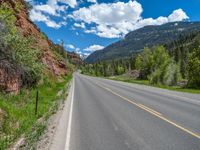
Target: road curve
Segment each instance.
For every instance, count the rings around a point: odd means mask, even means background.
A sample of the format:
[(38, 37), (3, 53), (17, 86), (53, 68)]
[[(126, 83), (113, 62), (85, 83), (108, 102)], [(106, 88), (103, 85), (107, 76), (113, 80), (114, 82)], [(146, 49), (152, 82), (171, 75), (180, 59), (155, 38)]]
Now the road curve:
[(70, 135), (67, 135), (68, 138), (66, 142), (65, 150), (200, 150), (200, 95), (182, 93), (145, 86), (114, 81), (77, 74), (74, 74), (74, 92), (72, 109), (71, 114), (70, 128), (68, 127), (70, 131)]

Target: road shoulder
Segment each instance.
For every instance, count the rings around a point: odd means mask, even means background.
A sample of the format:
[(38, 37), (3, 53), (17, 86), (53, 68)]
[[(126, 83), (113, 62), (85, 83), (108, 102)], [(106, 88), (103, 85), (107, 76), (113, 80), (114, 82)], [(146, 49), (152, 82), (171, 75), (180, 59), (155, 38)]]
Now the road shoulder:
[(71, 80), (70, 85), (68, 91), (69, 95), (67, 96), (65, 101), (62, 103), (61, 103), (57, 112), (49, 118), (47, 128), (45, 132), (41, 138), (37, 145), (37, 150), (47, 150), (64, 149), (67, 130), (67, 126), (69, 118), (69, 114), (70, 106), (72, 95), (73, 82)]

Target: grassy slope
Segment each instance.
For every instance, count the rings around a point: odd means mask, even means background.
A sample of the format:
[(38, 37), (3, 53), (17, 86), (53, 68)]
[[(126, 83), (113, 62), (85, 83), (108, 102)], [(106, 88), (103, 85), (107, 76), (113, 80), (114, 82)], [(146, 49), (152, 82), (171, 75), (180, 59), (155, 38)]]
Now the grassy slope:
[(182, 88), (178, 86), (172, 86), (158, 85), (154, 85), (150, 84), (148, 80), (137, 80), (130, 78), (122, 76), (115, 76), (111, 77), (106, 78), (108, 79), (120, 81), (139, 84), (150, 86), (161, 88), (175, 91), (184, 92), (191, 93), (200, 94), (200, 89), (196, 89)]
[[(44, 130), (45, 128), (45, 120), (47, 120), (52, 113), (54, 113), (57, 108), (59, 101), (65, 98), (67, 94), (66, 89), (70, 80), (72, 77), (71, 75), (66, 77), (62, 78), (62, 81), (50, 81), (52, 82), (45, 81), (42, 85), (37, 88), (27, 90), (27, 89), (22, 90), (20, 94), (16, 96), (12, 95), (8, 95), (1, 93), (0, 96), (0, 108), (6, 112), (6, 116), (5, 121), (3, 125), (2, 132), (0, 138), (0, 148), (4, 149), (6, 148), (18, 138), (23, 135), (27, 138), (27, 141), (30, 147), (31, 147), (33, 143), (37, 140)], [(38, 116), (35, 115), (35, 102), (36, 92), (38, 88), (39, 93), (39, 97)], [(43, 120), (38, 122), (38, 119)]]

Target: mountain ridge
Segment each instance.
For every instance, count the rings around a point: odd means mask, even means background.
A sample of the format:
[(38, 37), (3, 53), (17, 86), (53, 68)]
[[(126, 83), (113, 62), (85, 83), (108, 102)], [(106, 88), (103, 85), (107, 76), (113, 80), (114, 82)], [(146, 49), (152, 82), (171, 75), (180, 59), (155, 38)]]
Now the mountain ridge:
[(157, 45), (161, 45), (169, 43), (177, 39), (186, 34), (189, 34), (193, 32), (200, 31), (200, 22), (172, 22), (174, 23), (169, 23), (162, 25), (157, 26), (150, 25), (152, 26), (146, 26), (142, 28), (136, 30), (129, 33), (121, 40), (115, 43), (113, 43), (109, 45), (102, 50), (96, 51), (94, 52), (85, 59), (85, 62), (90, 63), (94, 63), (98, 61), (108, 60), (113, 59), (125, 58), (138, 53), (141, 52), (144, 47), (151, 47)]

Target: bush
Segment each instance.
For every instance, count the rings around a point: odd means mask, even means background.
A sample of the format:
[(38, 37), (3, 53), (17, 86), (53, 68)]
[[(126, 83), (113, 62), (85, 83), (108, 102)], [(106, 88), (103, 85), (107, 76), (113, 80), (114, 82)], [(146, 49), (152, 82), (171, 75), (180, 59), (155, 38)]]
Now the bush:
[(8, 44), (9, 42), (9, 46), (12, 50), (12, 59), (20, 66), (21, 66), (26, 73), (24, 77), (24, 83), (32, 84), (35, 83), (40, 80), (42, 72), (42, 64), (40, 60), (41, 55), (41, 51), (37, 49), (32, 47), (32, 45), (34, 41), (31, 37), (27, 38), (22, 37), (18, 35), (9, 35), (7, 38)]
[(165, 75), (164, 76), (164, 81), (163, 81), (165, 85), (175, 85), (180, 81), (182, 77), (181, 78), (180, 68), (174, 61), (170, 61), (172, 62), (167, 66)]

